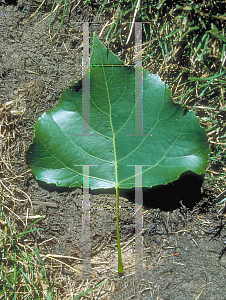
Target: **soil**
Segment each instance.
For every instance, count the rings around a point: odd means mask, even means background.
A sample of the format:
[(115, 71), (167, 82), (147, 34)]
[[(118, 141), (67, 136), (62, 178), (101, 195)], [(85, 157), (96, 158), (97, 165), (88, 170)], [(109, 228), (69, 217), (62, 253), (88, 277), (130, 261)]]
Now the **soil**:
[[(54, 39), (50, 40), (48, 29), (49, 19), (40, 22), (52, 8), (48, 4), (31, 19), (26, 21), (39, 4), (39, 0), (32, 4), (28, 1), (21, 0), (13, 4), (2, 1), (0, 5), (0, 61), (1, 165), (1, 193), (3, 197), (3, 205), (11, 210), (8, 214), (12, 220), (29, 224), (35, 220), (28, 216), (41, 216), (45, 218), (35, 226), (43, 229), (34, 232), (29, 240), (37, 245), (43, 259), (46, 263), (47, 273), (50, 279), (55, 277), (55, 287), (56, 299), (71, 299), (80, 291), (84, 291), (94, 283), (96, 284), (107, 278), (107, 282), (90, 293), (83, 299), (174, 299), (181, 300), (188, 299), (211, 300), (226, 299), (225, 273), (226, 269), (226, 241), (225, 218), (220, 216), (224, 206), (216, 206), (218, 190), (206, 185), (204, 177), (189, 173), (184, 175), (176, 182), (144, 191), (143, 229), (143, 259), (144, 263), (143, 276), (138, 281), (134, 276), (134, 191), (120, 191), (120, 229), (125, 276), (119, 278), (117, 272), (117, 256), (115, 196), (111, 191), (91, 192), (90, 207), (91, 258), (92, 258), (91, 280), (87, 285), (81, 276), (81, 265), (75, 264), (73, 257), (81, 258), (82, 254), (81, 244), (82, 226), (82, 189), (66, 189), (49, 186), (35, 180), (24, 158), (24, 153), (31, 142), (34, 132), (33, 125), (43, 113), (56, 105), (63, 90), (80, 79), (82, 72), (82, 22), (89, 20), (91, 36), (93, 31), (99, 35), (103, 28), (103, 19), (98, 19), (97, 6), (89, 4), (74, 6), (61, 29)], [(55, 32), (61, 21), (61, 14), (52, 16), (52, 27)], [(122, 59), (126, 57), (126, 48), (117, 50)], [(105, 41), (107, 31), (105, 28), (101, 34), (101, 40)], [(72, 271), (68, 266), (76, 267), (79, 272)], [(115, 46), (110, 45), (111, 49), (115, 52)]]

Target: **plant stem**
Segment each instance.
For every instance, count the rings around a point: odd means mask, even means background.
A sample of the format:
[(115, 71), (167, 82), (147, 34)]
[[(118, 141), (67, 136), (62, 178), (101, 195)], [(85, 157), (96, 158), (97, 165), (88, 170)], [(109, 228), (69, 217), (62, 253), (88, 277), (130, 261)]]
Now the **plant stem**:
[(119, 229), (119, 220), (118, 216), (119, 204), (119, 190), (117, 185), (116, 187), (116, 215), (117, 231), (117, 239), (118, 255), (118, 272), (119, 276), (123, 276), (124, 275), (122, 259), (121, 254), (120, 238)]

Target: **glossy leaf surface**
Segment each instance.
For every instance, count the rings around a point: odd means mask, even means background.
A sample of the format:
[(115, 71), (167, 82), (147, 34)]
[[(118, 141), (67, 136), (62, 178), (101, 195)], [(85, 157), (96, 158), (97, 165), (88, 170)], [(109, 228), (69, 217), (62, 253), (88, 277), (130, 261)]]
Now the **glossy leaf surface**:
[(35, 125), (35, 133), (32, 143), (26, 153), (26, 159), (36, 179), (66, 187), (81, 187), (83, 183), (83, 165), (89, 165), (90, 188), (93, 189), (117, 187), (122, 188), (131, 188), (135, 186), (135, 165), (142, 165), (142, 187), (149, 187), (174, 181), (185, 171), (190, 170), (198, 174), (204, 173), (208, 163), (209, 148), (205, 130), (199, 123), (199, 119), (195, 116), (193, 111), (187, 111), (186, 107), (174, 103), (169, 89), (159, 77), (151, 74), (147, 70), (143, 70), (143, 116), (142, 123), (143, 135), (135, 135), (134, 130), (135, 68), (124, 65), (112, 52), (107, 50), (94, 34), (93, 41), (93, 47), (90, 66), (90, 135), (82, 135), (82, 86), (81, 81), (63, 91), (58, 105), (40, 117)]

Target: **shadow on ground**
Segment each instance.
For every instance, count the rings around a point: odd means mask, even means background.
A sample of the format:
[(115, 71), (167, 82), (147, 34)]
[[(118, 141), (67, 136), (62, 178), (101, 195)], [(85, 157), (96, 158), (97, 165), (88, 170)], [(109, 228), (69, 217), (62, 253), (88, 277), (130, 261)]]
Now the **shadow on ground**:
[[(150, 188), (143, 188), (143, 203), (145, 208), (159, 208), (165, 211), (173, 210), (181, 207), (181, 203), (188, 208), (192, 209), (196, 203), (200, 201), (202, 196), (201, 189), (202, 184), (204, 180), (204, 175), (198, 175), (192, 172), (186, 172), (181, 175), (179, 179), (166, 185), (161, 185)], [(126, 198), (130, 201), (135, 202), (135, 188), (126, 190), (120, 190), (119, 193), (120, 196)], [(91, 194), (115, 194), (115, 189), (109, 189), (107, 190), (99, 190), (91, 191)]]

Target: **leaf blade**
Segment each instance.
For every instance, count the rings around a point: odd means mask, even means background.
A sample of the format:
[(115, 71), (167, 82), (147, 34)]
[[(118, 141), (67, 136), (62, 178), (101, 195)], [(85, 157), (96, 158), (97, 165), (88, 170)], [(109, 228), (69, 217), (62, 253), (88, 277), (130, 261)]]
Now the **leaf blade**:
[(90, 164), (90, 188), (93, 189), (118, 187), (123, 189), (135, 187), (135, 171), (133, 165), (143, 165), (143, 186), (150, 187), (160, 184), (166, 184), (179, 178), (182, 173), (189, 170), (199, 174), (203, 174), (208, 164), (209, 148), (205, 129), (200, 126), (199, 119), (195, 116), (193, 111), (187, 111), (186, 106), (182, 106), (173, 102), (171, 92), (158, 76), (150, 74), (147, 70), (143, 70), (143, 135), (134, 135), (134, 96), (135, 68), (126, 66), (112, 52), (107, 50), (94, 34), (93, 50), (91, 58), (90, 75), (90, 136), (82, 136), (82, 84), (79, 82), (65, 90), (60, 98), (59, 104), (50, 111), (42, 115), (34, 126), (35, 134), (32, 143), (26, 153), (27, 161), (37, 179), (60, 186), (73, 187), (82, 187), (83, 181), (83, 174), (82, 165)]

